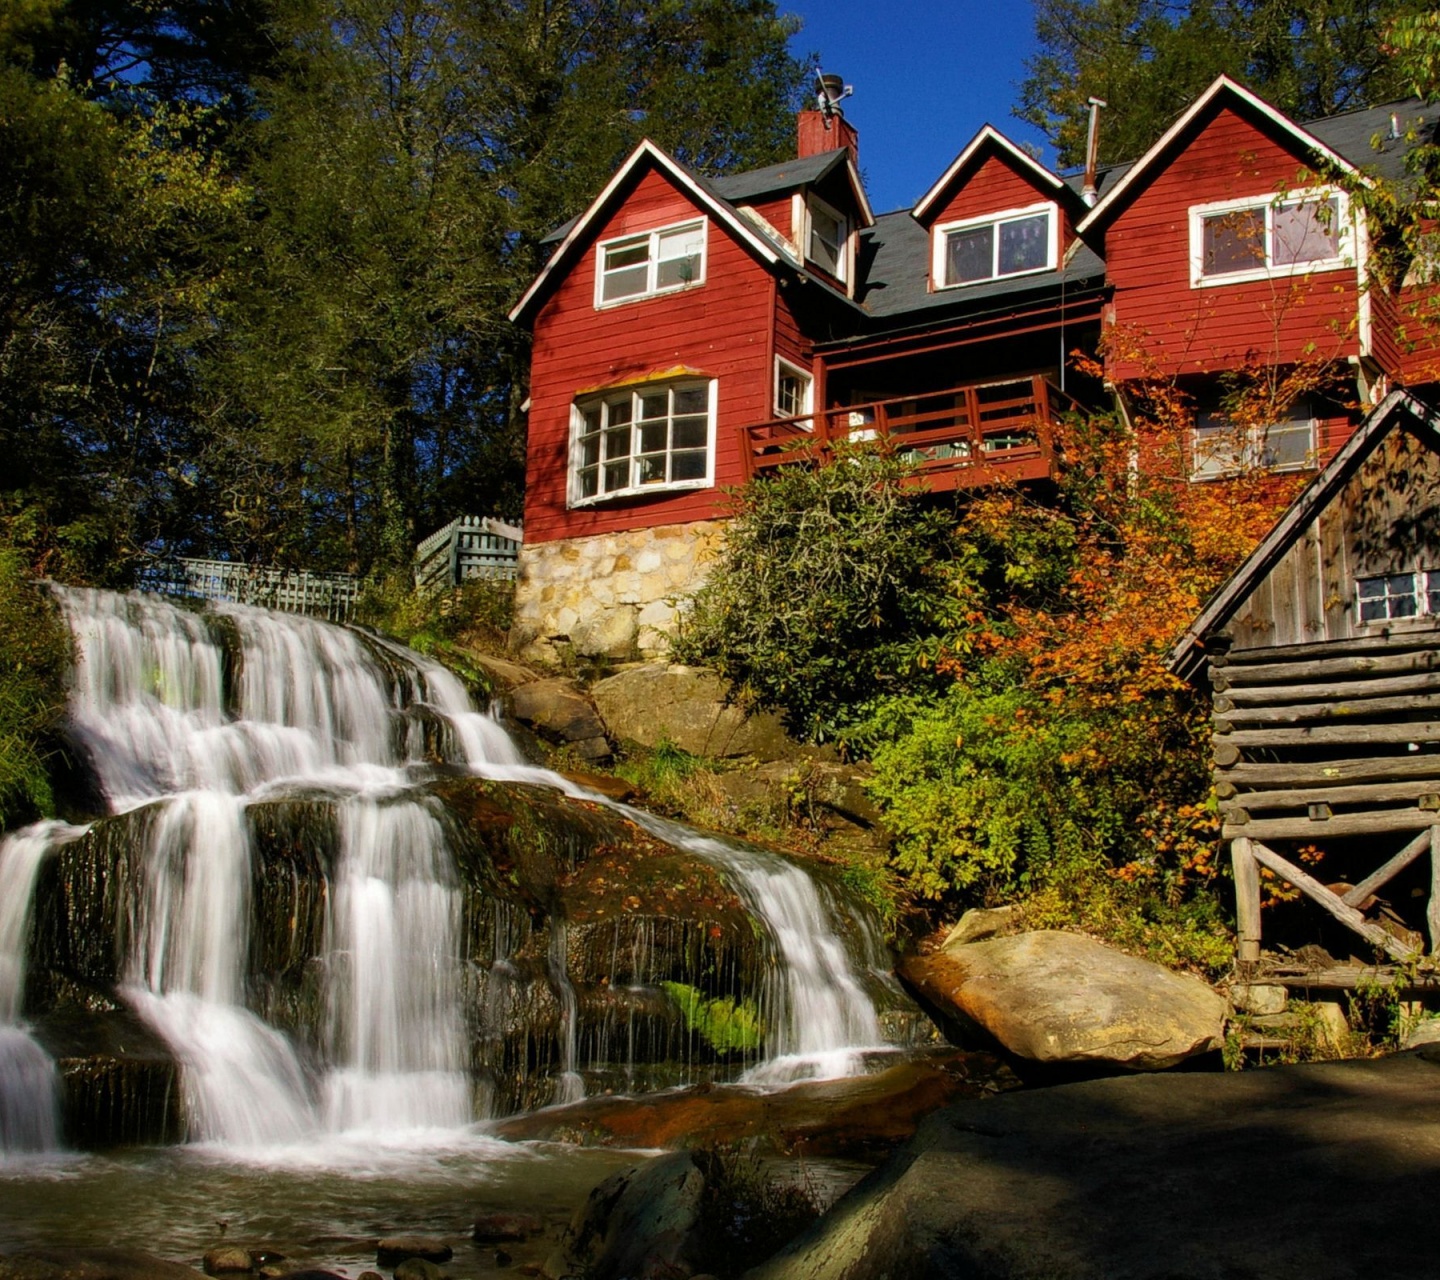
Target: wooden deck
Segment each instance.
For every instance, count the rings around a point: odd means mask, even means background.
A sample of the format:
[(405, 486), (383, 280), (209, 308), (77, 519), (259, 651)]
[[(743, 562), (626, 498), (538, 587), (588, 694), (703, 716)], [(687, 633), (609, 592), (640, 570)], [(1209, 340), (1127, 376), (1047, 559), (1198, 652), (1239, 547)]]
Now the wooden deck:
[(802, 417), (775, 419), (741, 428), (741, 450), (749, 479), (791, 463), (825, 461), (839, 441), (878, 440), (917, 464), (917, 475), (934, 491), (941, 492), (1005, 482), (1015, 483), (1055, 478), (1057, 465), (1054, 425), (1058, 414), (1073, 407), (1073, 401), (1044, 377), (1036, 376), (969, 384), (914, 396), (825, 409)]

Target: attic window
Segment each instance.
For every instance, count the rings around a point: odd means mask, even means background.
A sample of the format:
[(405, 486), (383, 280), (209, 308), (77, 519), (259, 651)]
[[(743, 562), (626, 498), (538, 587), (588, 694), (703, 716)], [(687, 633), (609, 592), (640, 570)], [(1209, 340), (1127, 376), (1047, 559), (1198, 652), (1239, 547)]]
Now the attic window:
[(1440, 571), (1424, 570), (1361, 578), (1357, 580), (1357, 596), (1358, 614), (1360, 622), (1380, 622), (1424, 616), (1440, 615)]
[(958, 287), (1013, 276), (1054, 269), (1058, 259), (1057, 221), (1054, 204), (1046, 203), (988, 216), (940, 225), (935, 230), (933, 277), (937, 288)]
[(847, 267), (849, 230), (847, 220), (832, 207), (812, 195), (807, 200), (808, 230), (806, 258), (835, 279), (844, 282), (848, 277)]
[(1345, 194), (1321, 190), (1303, 192), (1283, 198), (1233, 200), (1195, 206), (1190, 209), (1191, 286), (1203, 287), (1332, 269), (1350, 265), (1349, 204)]
[(705, 270), (706, 225), (704, 219), (601, 242), (597, 248), (596, 306), (600, 307), (682, 289), (703, 283)]

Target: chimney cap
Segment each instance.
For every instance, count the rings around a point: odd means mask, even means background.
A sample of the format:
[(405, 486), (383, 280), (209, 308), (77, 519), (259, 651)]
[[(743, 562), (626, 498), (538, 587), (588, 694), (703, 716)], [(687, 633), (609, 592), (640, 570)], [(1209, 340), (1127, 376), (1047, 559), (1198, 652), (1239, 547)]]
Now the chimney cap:
[(832, 73), (824, 73), (817, 67), (815, 75), (816, 100), (817, 108), (829, 116), (841, 113), (839, 103), (854, 93), (853, 86), (845, 84), (842, 76)]

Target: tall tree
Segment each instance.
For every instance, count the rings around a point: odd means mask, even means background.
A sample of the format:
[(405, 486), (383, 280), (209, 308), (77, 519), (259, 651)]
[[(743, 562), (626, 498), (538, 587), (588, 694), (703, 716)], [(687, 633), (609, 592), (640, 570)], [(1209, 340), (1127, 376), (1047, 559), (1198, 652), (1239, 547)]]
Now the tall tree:
[(1090, 96), (1106, 101), (1099, 143), (1102, 162), (1121, 161), (1138, 157), (1217, 74), (1230, 74), (1299, 119), (1313, 118), (1405, 95), (1406, 87), (1386, 51), (1383, 35), (1395, 18), (1428, 10), (1425, 0), (1193, 0), (1186, 4), (1155, 0), (1035, 0), (1038, 53), (1028, 61), (1015, 115), (1047, 133), (1063, 166), (1083, 164)]

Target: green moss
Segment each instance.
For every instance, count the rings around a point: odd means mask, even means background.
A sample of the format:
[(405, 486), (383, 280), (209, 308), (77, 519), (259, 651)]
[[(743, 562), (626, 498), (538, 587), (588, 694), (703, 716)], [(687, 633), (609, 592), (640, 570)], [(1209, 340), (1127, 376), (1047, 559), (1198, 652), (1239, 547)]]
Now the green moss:
[(680, 1007), (688, 1029), (697, 1034), (717, 1053), (748, 1052), (758, 1048), (763, 1035), (763, 1028), (757, 1009), (748, 1001), (737, 1001), (729, 997), (709, 999), (699, 990), (683, 983), (663, 982), (662, 987)]

